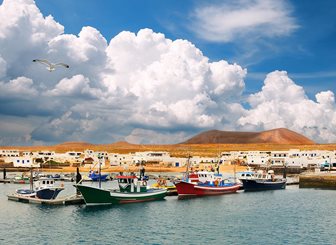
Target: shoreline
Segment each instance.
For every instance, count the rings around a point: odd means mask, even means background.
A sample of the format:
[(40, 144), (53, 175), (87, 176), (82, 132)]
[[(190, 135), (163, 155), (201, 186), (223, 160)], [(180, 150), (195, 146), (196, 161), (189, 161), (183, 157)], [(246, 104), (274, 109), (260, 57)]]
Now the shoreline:
[[(186, 171), (186, 167), (170, 167), (150, 166), (145, 166), (145, 172), (154, 172), (158, 173), (163, 172), (168, 172), (183, 173)], [(108, 173), (130, 172), (134, 172), (136, 173), (140, 171), (139, 167), (135, 166), (130, 166), (126, 168), (118, 166), (110, 166), (108, 167), (102, 167), (101, 172)], [(38, 170), (41, 172), (66, 173), (76, 173), (78, 167), (63, 167), (59, 168), (34, 168), (35, 171)], [(247, 167), (243, 166), (225, 165), (226, 166), (221, 165), (219, 172), (222, 173), (234, 173), (236, 167), (236, 172), (246, 171)], [(29, 169), (6, 168), (6, 172), (29, 172)], [(89, 172), (91, 168), (79, 167), (79, 171), (83, 173), (85, 172)], [(3, 167), (0, 167), (3, 171)]]

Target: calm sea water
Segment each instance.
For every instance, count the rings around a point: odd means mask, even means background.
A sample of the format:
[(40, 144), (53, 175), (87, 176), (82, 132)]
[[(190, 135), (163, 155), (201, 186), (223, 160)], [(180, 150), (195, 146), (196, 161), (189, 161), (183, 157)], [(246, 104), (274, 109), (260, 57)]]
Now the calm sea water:
[[(23, 186), (12, 184), (0, 184), (0, 244), (315, 244), (336, 244), (336, 191), (328, 190), (300, 189), (296, 186), (288, 186), (286, 190), (282, 190), (262, 192), (239, 193), (220, 196), (196, 198), (180, 200), (176, 197), (168, 197), (163, 201), (115, 206), (102, 206), (88, 207), (84, 205), (62, 206), (53, 207), (20, 203), (7, 200), (6, 195)], [(66, 190), (61, 195), (66, 195), (76, 192), (71, 183), (65, 183)], [(109, 182), (104, 184), (107, 187), (116, 183)]]

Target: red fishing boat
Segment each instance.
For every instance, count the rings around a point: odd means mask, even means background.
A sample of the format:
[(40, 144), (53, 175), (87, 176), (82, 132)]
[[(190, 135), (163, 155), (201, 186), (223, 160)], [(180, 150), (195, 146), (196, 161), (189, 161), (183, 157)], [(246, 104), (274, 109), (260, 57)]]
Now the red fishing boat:
[(228, 180), (223, 178), (221, 174), (217, 174), (213, 172), (204, 171), (200, 171), (195, 173), (186, 174), (186, 177), (180, 181), (176, 181), (175, 184), (178, 194), (179, 195), (194, 195), (198, 196), (215, 195), (219, 195), (231, 193), (235, 193), (240, 187), (240, 185), (236, 183), (231, 182)]

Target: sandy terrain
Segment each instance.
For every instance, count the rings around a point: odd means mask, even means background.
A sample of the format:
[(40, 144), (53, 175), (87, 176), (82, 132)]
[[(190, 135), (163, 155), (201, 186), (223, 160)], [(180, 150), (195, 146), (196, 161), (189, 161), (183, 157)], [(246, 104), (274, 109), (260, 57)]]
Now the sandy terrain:
[(106, 151), (112, 153), (128, 154), (128, 153), (144, 151), (168, 151), (174, 157), (187, 157), (189, 154), (193, 156), (198, 156), (217, 157), (220, 152), (229, 151), (271, 151), (295, 149), (306, 150), (336, 150), (336, 144), (310, 144), (306, 145), (302, 144), (270, 144), (266, 143), (260, 144), (186, 144), (164, 145), (142, 145), (130, 144), (126, 142), (119, 142), (111, 144), (96, 144), (96, 145), (83, 142), (64, 142), (66, 143), (50, 146), (0, 146), (1, 149), (15, 149), (23, 151), (37, 151), (46, 150), (58, 152), (77, 151), (84, 152), (87, 148), (96, 151)]

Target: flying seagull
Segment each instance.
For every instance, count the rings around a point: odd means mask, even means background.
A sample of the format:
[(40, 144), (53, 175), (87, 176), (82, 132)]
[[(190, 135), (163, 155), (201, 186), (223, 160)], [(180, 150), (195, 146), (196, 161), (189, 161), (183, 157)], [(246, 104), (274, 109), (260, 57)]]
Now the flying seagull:
[(55, 63), (57, 64), (52, 63), (47, 60), (41, 59), (34, 59), (33, 62), (38, 62), (47, 66), (46, 69), (50, 72), (54, 71), (55, 70), (57, 66), (62, 66), (66, 68), (70, 68), (68, 67), (70, 66), (64, 63)]

